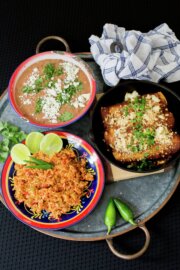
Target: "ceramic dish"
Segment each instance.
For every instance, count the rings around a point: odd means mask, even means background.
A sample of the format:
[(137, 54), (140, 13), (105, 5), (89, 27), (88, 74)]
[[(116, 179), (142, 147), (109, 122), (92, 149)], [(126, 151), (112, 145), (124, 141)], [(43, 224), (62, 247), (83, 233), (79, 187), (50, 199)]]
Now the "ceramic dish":
[[(10, 102), (16, 113), (23, 119), (28, 122), (37, 126), (47, 128), (64, 127), (76, 121), (86, 113), (90, 107), (95, 97), (96, 91), (96, 84), (91, 70), (87, 64), (77, 56), (67, 52), (55, 52), (51, 51), (37, 54), (29, 58), (19, 65), (13, 74), (10, 80), (8, 89)], [(48, 69), (51, 64), (51, 70)], [(71, 69), (67, 66), (70, 65)]]
[(179, 114), (180, 98), (174, 93), (169, 88), (162, 85), (146, 81), (126, 81), (121, 83), (114, 88), (113, 88), (108, 91), (100, 98), (95, 107), (92, 116), (92, 129), (94, 141), (96, 147), (104, 157), (106, 159), (111, 163), (122, 169), (129, 171), (136, 172), (150, 172), (159, 170), (167, 167), (178, 159), (180, 155), (180, 151), (179, 151), (173, 155), (163, 164), (157, 165), (159, 166), (154, 166), (150, 167), (148, 166), (140, 170), (138, 167), (130, 167), (125, 163), (119, 161), (115, 159), (110, 148), (107, 145), (104, 140), (104, 128), (101, 113), (101, 108), (111, 106), (120, 103), (124, 101), (125, 94), (128, 92), (130, 93), (135, 90), (141, 95), (154, 93), (158, 92), (162, 92), (166, 99), (168, 104), (169, 111), (173, 113), (175, 120), (175, 126), (173, 130), (180, 134), (180, 124), (178, 120)]
[(49, 213), (42, 211), (42, 215), (38, 216), (34, 213), (22, 203), (19, 204), (14, 195), (12, 178), (15, 172), (14, 168), (14, 164), (10, 156), (7, 159), (4, 165), (2, 172), (2, 178), (1, 185), (3, 197), (6, 204), (9, 209), (13, 214), (17, 218), (24, 223), (30, 226), (41, 229), (55, 230), (60, 229), (71, 226), (75, 224), (83, 219), (94, 209), (100, 198), (104, 187), (104, 173), (102, 164), (98, 156), (92, 147), (85, 141), (79, 137), (69, 133), (57, 131), (52, 131), (57, 134), (62, 138), (64, 147), (70, 145), (76, 152), (78, 156), (83, 156), (87, 161), (87, 168), (94, 171), (94, 180), (90, 182), (85, 194), (81, 199), (81, 203), (77, 209), (62, 215), (59, 220), (56, 220), (49, 218)]

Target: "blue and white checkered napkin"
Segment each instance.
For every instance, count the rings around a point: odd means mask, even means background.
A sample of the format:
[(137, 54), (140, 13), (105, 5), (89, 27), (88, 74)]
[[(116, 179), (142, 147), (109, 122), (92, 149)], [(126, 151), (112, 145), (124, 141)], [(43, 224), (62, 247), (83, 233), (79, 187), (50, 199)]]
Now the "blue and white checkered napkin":
[(164, 23), (147, 33), (143, 33), (134, 30), (130, 31), (126, 31), (125, 28), (119, 27), (117, 25), (109, 24), (105, 24), (101, 38), (93, 35), (88, 39), (91, 45), (91, 52), (96, 62), (100, 66), (105, 83), (110, 86), (116, 86), (121, 79), (128, 79), (147, 80), (157, 82), (163, 79), (168, 82), (174, 82), (180, 80), (180, 42), (176, 37), (172, 30)]

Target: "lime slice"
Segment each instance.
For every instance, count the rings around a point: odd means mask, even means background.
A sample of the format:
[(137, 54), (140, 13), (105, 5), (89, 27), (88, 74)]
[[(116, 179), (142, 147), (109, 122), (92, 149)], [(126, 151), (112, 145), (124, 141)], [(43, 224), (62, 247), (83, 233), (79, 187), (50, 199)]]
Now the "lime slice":
[(30, 151), (26, 145), (20, 143), (15, 145), (14, 145), (11, 150), (11, 153), (10, 154), (13, 161), (18, 164), (25, 164), (27, 163), (23, 160), (28, 160), (30, 155), (31, 155)]
[(38, 152), (40, 149), (40, 143), (41, 141), (44, 136), (42, 133), (38, 132), (32, 132), (30, 133), (29, 133), (26, 139), (25, 143), (29, 149), (32, 154), (33, 152), (33, 154)]
[(46, 154), (50, 155), (54, 155), (53, 154), (58, 152), (62, 149), (63, 145), (63, 142), (61, 138), (57, 134), (53, 133), (49, 133), (47, 134), (46, 134), (43, 138), (40, 143), (40, 151), (41, 151)]

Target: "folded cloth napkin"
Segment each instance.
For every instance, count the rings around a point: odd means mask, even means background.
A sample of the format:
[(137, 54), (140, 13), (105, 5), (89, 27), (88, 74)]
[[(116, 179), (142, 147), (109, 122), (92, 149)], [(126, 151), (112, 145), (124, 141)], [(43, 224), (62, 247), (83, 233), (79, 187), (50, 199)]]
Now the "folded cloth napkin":
[(104, 24), (103, 31), (101, 38), (93, 35), (89, 38), (91, 52), (96, 62), (100, 66), (105, 83), (110, 86), (116, 86), (121, 79), (126, 79), (147, 80), (157, 82), (163, 79), (167, 82), (174, 82), (180, 80), (180, 42), (176, 37), (172, 30), (164, 23), (147, 33), (143, 33), (134, 30), (128, 31), (124, 28), (111, 24)]

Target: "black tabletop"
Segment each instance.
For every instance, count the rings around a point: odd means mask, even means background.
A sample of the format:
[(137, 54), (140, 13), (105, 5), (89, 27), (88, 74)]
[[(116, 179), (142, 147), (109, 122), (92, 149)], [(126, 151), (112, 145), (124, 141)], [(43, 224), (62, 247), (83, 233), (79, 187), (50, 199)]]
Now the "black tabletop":
[[(10, 76), (18, 64), (28, 57), (34, 54), (36, 45), (41, 38), (50, 35), (58, 35), (64, 37), (68, 42), (73, 52), (82, 51), (89, 51), (88, 37), (92, 34), (101, 35), (103, 25), (108, 22), (117, 24), (128, 29), (136, 29), (145, 32), (165, 22), (175, 31), (177, 37), (180, 38), (180, 28), (178, 24), (179, 16), (178, 6), (175, 6), (172, 1), (166, 4), (165, 1), (159, 10), (152, 1), (143, 1), (143, 5), (138, 1), (103, 1), (103, 4), (97, 5), (97, 1), (57, 1), (24, 1), (20, 0), (12, 1), (7, 1), (0, 0), (0, 88), (1, 94), (7, 86)], [(0, 203), (0, 269), (8, 270), (15, 269), (33, 270), (78, 269), (123, 269), (128, 270), (132, 269), (175, 270), (180, 268), (180, 254), (179, 250), (180, 238), (180, 223), (179, 204), (180, 191), (177, 189), (173, 196), (160, 212), (146, 223), (151, 235), (151, 243), (147, 252), (140, 258), (133, 261), (126, 261), (116, 258), (109, 250), (105, 241), (91, 242), (75, 242), (58, 239), (42, 234), (23, 224), (19, 221)], [(132, 252), (137, 250), (143, 245), (143, 236), (140, 231), (136, 230), (119, 237), (115, 240), (116, 245), (123, 247), (124, 251)], [(57, 42), (44, 44), (42, 50), (56, 49), (63, 50)], [(175, 82), (172, 87), (178, 94), (180, 84)]]

